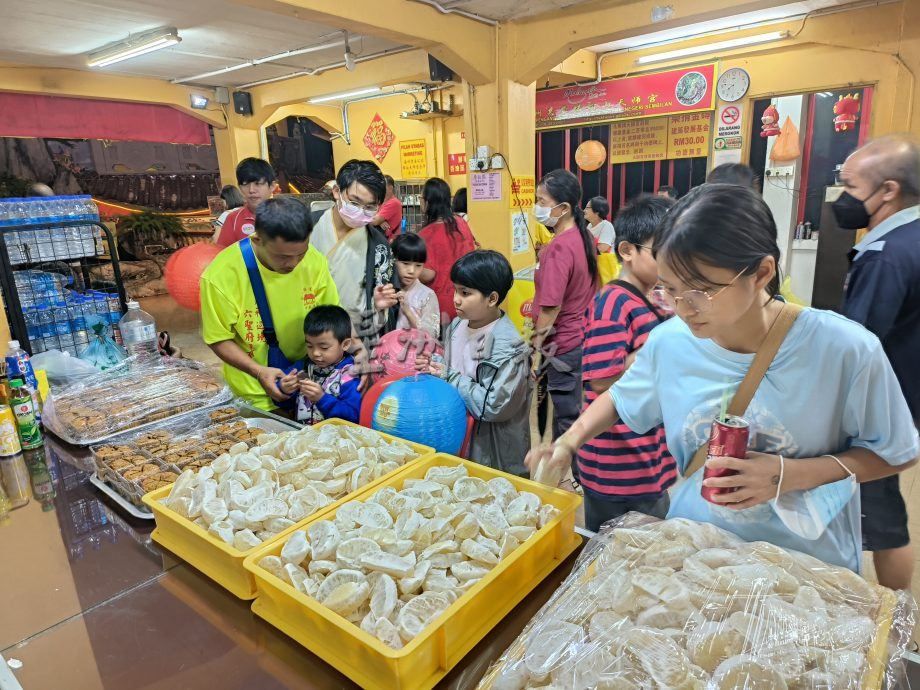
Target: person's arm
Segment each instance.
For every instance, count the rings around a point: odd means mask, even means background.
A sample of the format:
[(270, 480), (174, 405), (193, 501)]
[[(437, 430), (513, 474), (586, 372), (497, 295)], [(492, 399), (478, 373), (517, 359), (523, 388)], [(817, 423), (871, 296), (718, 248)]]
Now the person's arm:
[(251, 359), (239, 345), (231, 340), (227, 340), (209, 344), (210, 349), (225, 363), (257, 379), (267, 394), (273, 399), (280, 402), (290, 398), (277, 387), (277, 382), (285, 377), (284, 372), (279, 369), (262, 365)]
[(422, 307), (419, 316), (417, 329), (425, 332), (435, 339), (439, 337), (441, 326), (441, 316), (439, 303), (435, 294), (431, 292)]
[[(706, 468), (735, 470), (737, 474), (726, 477), (715, 477), (704, 480), (703, 484), (710, 487), (735, 488), (733, 492), (714, 495), (713, 500), (733, 509), (744, 509), (769, 501), (775, 497), (780, 478), (780, 455), (749, 452), (744, 459), (722, 457), (709, 459), (706, 463)], [(824, 456), (808, 458), (783, 458), (781, 493), (811, 489), (847, 478), (847, 474), (832, 457)], [(861, 483), (884, 478), (901, 472), (917, 464), (918, 458), (899, 465), (892, 465), (875, 453), (865, 448), (854, 448), (834, 454), (856, 477), (857, 482)]]
[(529, 369), (527, 365), (527, 351), (525, 347), (518, 352), (518, 357), (509, 357), (496, 368), (480, 365), (483, 380), (479, 381), (455, 371), (449, 370), (444, 378), (457, 389), (471, 415), (476, 419), (486, 422), (504, 422), (513, 414), (519, 413), (528, 393), (529, 379)]
[(541, 305), (534, 328), (534, 334), (532, 338), (534, 351), (538, 354), (542, 352), (543, 345), (556, 321), (561, 310), (561, 306), (549, 307), (542, 307)]
[(405, 292), (396, 293), (399, 303), (399, 308), (400, 312), (406, 319), (410, 328), (417, 329), (418, 327), (419, 318), (414, 309), (409, 304)]
[(524, 464), (532, 471), (543, 460), (549, 460), (554, 467), (568, 467), (572, 458), (580, 447), (617, 422), (619, 416), (610, 395), (605, 394), (598, 397), (579, 417), (570, 428), (552, 443), (539, 446), (529, 451)]
[(358, 380), (352, 379), (341, 385), (338, 398), (326, 393), (315, 403), (325, 419), (336, 418), (358, 423), (360, 415), (361, 397)]

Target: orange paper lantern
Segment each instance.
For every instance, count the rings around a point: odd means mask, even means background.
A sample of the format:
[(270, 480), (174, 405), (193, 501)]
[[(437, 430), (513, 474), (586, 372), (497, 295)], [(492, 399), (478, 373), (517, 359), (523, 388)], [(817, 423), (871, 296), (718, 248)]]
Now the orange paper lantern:
[(606, 162), (606, 148), (600, 141), (594, 140), (588, 140), (581, 143), (578, 147), (575, 153), (575, 161), (579, 168), (588, 172), (599, 169)]
[(221, 252), (221, 248), (209, 242), (193, 244), (177, 251), (168, 260), (164, 269), (164, 276), (167, 289), (169, 293), (180, 306), (196, 311), (200, 311), (200, 279), (203, 272), (215, 257)]

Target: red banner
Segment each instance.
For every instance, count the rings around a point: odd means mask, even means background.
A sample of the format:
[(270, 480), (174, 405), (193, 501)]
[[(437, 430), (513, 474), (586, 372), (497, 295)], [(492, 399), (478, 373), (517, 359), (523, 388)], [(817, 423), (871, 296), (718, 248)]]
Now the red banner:
[(466, 153), (458, 153), (456, 154), (448, 154), (448, 170), (450, 175), (465, 175), (467, 172), (467, 168)]
[(167, 105), (10, 93), (1, 93), (0, 98), (0, 137), (33, 137), (157, 142), (204, 145), (211, 144), (209, 124)]
[(715, 63), (705, 65), (583, 85), (538, 91), (536, 95), (536, 129), (546, 129), (576, 126), (591, 123), (642, 118), (715, 109)]

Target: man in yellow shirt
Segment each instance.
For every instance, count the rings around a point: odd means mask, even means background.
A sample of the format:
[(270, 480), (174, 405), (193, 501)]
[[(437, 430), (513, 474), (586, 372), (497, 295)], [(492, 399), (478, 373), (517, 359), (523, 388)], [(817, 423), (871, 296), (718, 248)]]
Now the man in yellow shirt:
[[(317, 305), (339, 305), (339, 297), (325, 258), (309, 243), (312, 224), (309, 212), (299, 201), (288, 196), (266, 200), (258, 206), (255, 216), (255, 232), (249, 239), (263, 285), (280, 350), (291, 363), (303, 359), (306, 353), (303, 325), (307, 313)], [(235, 243), (220, 253), (201, 277), (202, 331), (203, 339), (223, 362), (225, 379), (234, 393), (256, 407), (272, 411), (285, 397), (276, 384), (285, 374), (281, 369), (268, 366), (269, 347), (240, 243)]]

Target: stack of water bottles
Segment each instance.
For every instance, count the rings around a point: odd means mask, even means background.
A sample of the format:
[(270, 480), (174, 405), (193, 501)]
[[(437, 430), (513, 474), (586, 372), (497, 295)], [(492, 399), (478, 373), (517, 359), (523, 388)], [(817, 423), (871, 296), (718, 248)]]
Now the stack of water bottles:
[(11, 265), (58, 260), (63, 260), (105, 254), (105, 249), (100, 228), (90, 225), (19, 230), (19, 226), (44, 223), (99, 222), (98, 209), (89, 195), (75, 196), (61, 196), (0, 199), (0, 230), (5, 240)]
[(42, 301), (30, 306), (23, 306), (24, 317), (33, 354), (50, 350), (62, 350), (78, 356), (89, 344), (92, 334), (89, 323), (94, 315), (111, 325), (115, 341), (121, 345), (119, 321), (122, 316), (119, 294), (91, 290), (81, 293), (65, 289), (62, 293), (55, 294), (46, 292)]

